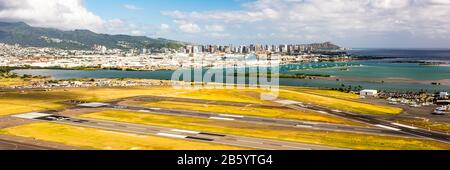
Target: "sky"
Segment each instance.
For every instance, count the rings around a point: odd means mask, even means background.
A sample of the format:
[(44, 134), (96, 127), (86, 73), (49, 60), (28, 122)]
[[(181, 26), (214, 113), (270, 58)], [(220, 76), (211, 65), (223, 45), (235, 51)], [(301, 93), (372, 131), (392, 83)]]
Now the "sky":
[(57, 28), (64, 30), (87, 29), (100, 33), (138, 35), (165, 38), (200, 44), (288, 44), (293, 43), (297, 44), (330, 41), (344, 47), (359, 48), (450, 48), (450, 0), (444, 0), (13, 0), (0, 0), (0, 21), (12, 22), (23, 21), (33, 26)]

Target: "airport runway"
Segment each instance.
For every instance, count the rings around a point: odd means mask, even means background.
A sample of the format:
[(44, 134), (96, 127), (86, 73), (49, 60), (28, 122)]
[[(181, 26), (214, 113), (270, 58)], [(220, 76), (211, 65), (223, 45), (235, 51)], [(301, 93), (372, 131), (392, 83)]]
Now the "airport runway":
[(184, 102), (193, 103), (206, 104), (223, 105), (234, 106), (243, 107), (248, 106), (260, 108), (274, 109), (275, 108), (282, 109), (286, 108), (282, 106), (275, 106), (265, 105), (250, 103), (237, 102), (225, 101), (204, 100), (200, 99), (182, 98), (175, 97), (155, 96), (139, 96), (135, 97), (127, 98), (130, 99), (140, 101), (151, 101), (158, 100), (167, 101)]
[(384, 120), (377, 118), (371, 116), (353, 113), (341, 111), (313, 105), (295, 104), (287, 106), (294, 109), (308, 109), (316, 111), (334, 115), (361, 122), (369, 124), (378, 127), (404, 134), (417, 137), (430, 139), (450, 144), (450, 135), (433, 131), (429, 131), (415, 127), (410, 126)]
[(14, 141), (4, 140), (5, 139), (0, 139), (0, 150), (54, 150), (54, 148), (50, 148), (41, 146), (26, 144)]
[[(172, 114), (183, 114), (188, 116), (203, 117), (209, 117), (213, 116), (221, 118), (225, 117), (224, 121), (228, 118), (235, 120), (260, 123), (284, 125), (287, 126), (295, 126), (299, 128), (315, 128), (323, 130), (330, 130), (379, 134), (385, 134), (399, 136), (408, 136), (431, 139), (446, 143), (450, 143), (450, 135), (433, 131), (429, 131), (422, 129), (384, 120), (367, 115), (353, 113), (336, 110), (314, 105), (306, 105), (292, 101), (292, 103), (298, 103), (296, 104), (286, 104), (283, 106), (277, 106), (284, 108), (288, 107), (289, 108), (299, 110), (303, 110), (307, 109), (321, 113), (333, 115), (357, 121), (371, 125), (377, 128), (362, 128), (350, 126), (330, 124), (314, 122), (308, 122), (292, 120), (278, 119), (254, 117), (247, 116), (229, 117), (216, 113), (211, 113), (186, 111), (182, 111), (170, 109), (160, 109), (158, 113), (166, 112)], [(208, 103), (215, 104), (220, 104), (238, 106), (247, 106), (252, 104), (235, 102), (224, 102), (193, 99), (188, 99), (168, 97), (152, 96), (141, 96), (136, 98), (138, 100), (162, 100), (181, 101), (208, 104)], [(257, 107), (272, 107), (270, 106), (258, 105)], [(151, 110), (151, 112), (155, 112), (159, 110)]]
[(226, 121), (238, 121), (254, 123), (266, 124), (282, 126), (297, 128), (309, 129), (324, 130), (332, 131), (353, 132), (371, 134), (379, 134), (401, 136), (406, 136), (405, 134), (394, 131), (381, 128), (372, 128), (352, 126), (318, 122), (295, 120), (289, 119), (267, 118), (261, 117), (230, 114), (215, 113), (211, 112), (191, 111), (174, 109), (154, 108), (133, 106), (113, 105), (116, 103), (112, 103), (108, 107), (116, 109), (134, 111), (144, 113), (150, 113), (167, 115), (182, 116), (211, 119), (221, 120)]
[[(276, 106), (283, 108), (287, 107), (298, 110), (302, 110), (307, 109), (341, 117), (365, 123), (378, 128), (357, 128), (350, 126), (346, 126), (330, 124), (326, 124), (313, 122), (314, 125), (311, 125), (311, 122), (293, 121), (280, 119), (276, 120), (277, 119), (250, 117), (239, 120), (244, 121), (266, 123), (275, 123), (275, 124), (291, 126), (295, 123), (297, 127), (310, 128), (315, 128), (325, 130), (332, 130), (367, 133), (387, 134), (399, 136), (410, 136), (422, 138), (426, 138), (448, 143), (450, 143), (450, 135), (438, 132), (429, 131), (422, 129), (380, 119), (371, 116), (340, 111), (314, 105), (294, 104), (289, 104), (282, 106)], [(149, 96), (141, 97), (143, 96), (137, 98), (137, 100), (164, 100), (179, 101), (199, 103), (210, 104), (220, 104), (238, 106), (243, 106), (252, 105), (247, 103), (231, 102), (210, 101), (206, 100), (175, 98), (171, 97)], [(271, 107), (273, 106), (255, 105), (257, 107)], [(300, 102), (291, 102), (295, 104)], [(240, 118), (232, 118), (236, 120)]]
[(47, 121), (57, 123), (79, 126), (95, 128), (114, 131), (137, 134), (158, 136), (172, 138), (196, 141), (207, 142), (236, 146), (265, 150), (339, 150), (342, 148), (331, 147), (318, 145), (297, 143), (267, 139), (220, 134), (211, 133), (195, 131), (154, 126), (132, 124), (128, 123), (108, 121), (92, 119), (81, 119), (52, 115), (33, 119), (40, 121)]

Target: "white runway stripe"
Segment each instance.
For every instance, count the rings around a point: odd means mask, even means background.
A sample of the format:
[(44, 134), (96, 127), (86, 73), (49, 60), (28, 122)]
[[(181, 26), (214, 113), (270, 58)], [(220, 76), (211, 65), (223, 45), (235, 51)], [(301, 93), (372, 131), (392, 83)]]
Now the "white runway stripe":
[(176, 138), (187, 138), (187, 136), (173, 134), (165, 133), (157, 133), (156, 135), (167, 137)]
[(176, 129), (172, 129), (172, 131), (176, 132), (187, 133), (194, 134), (198, 134), (201, 132), (194, 131), (184, 130)]
[(296, 127), (305, 128), (312, 128), (312, 126), (304, 125), (296, 125)]
[(303, 122), (304, 124), (317, 125), (319, 123), (313, 122)]
[(400, 129), (395, 128), (387, 126), (381, 125), (375, 125), (375, 126), (387, 129), (396, 131), (400, 131)]
[(398, 123), (391, 123), (394, 125), (403, 127), (413, 129), (418, 129), (418, 128), (411, 126), (405, 125)]
[(244, 116), (238, 115), (222, 114), (219, 114), (219, 116), (228, 117), (242, 118), (244, 118)]
[(229, 118), (217, 117), (209, 117), (209, 119), (213, 119), (220, 120), (232, 121), (236, 119)]

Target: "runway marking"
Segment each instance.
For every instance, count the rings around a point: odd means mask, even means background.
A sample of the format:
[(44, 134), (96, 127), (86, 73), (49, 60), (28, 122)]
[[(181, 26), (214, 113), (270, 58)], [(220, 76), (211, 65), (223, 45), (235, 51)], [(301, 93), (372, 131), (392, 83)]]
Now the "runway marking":
[(304, 124), (317, 125), (319, 123), (313, 122), (303, 122)]
[(147, 110), (140, 110), (137, 112), (142, 112), (149, 113), (151, 111)]
[(28, 113), (15, 115), (11, 116), (13, 117), (25, 119), (35, 119), (43, 117), (52, 116), (52, 114), (42, 113), (35, 112), (32, 112)]
[(290, 146), (285, 145), (281, 147), (285, 147), (290, 148), (301, 150), (313, 150), (310, 148), (305, 148), (301, 147), (291, 146)]
[(381, 125), (377, 124), (379, 125), (375, 125), (375, 126), (387, 129), (397, 131), (401, 131), (401, 129), (399, 129), (387, 126)]
[(216, 136), (220, 137), (224, 137), (227, 135), (218, 134), (210, 133), (200, 132), (199, 134), (203, 135)]
[(328, 112), (322, 111), (316, 111), (319, 113), (326, 114), (330, 114)]
[(341, 113), (343, 111), (337, 110), (331, 110), (334, 112)]
[(187, 136), (186, 139), (202, 140), (205, 141), (215, 141), (213, 139), (203, 138), (197, 137)]
[(165, 133), (158, 133), (155, 135), (167, 137), (178, 138), (187, 138), (187, 136), (173, 134)]
[(213, 119), (220, 120), (232, 121), (236, 119), (230, 118), (216, 117), (209, 117), (209, 119)]
[(398, 123), (393, 123), (391, 124), (395, 125), (407, 128), (414, 129), (418, 129), (418, 128), (411, 126), (405, 125)]
[(296, 127), (305, 128), (312, 128), (312, 126), (306, 125), (295, 125)]
[(161, 110), (161, 108), (149, 108), (152, 110)]
[(219, 114), (219, 116), (228, 117), (240, 118), (244, 118), (244, 116), (238, 115), (222, 114)]
[(185, 133), (196, 134), (200, 134), (201, 132), (186, 130), (177, 129), (173, 129), (170, 131)]

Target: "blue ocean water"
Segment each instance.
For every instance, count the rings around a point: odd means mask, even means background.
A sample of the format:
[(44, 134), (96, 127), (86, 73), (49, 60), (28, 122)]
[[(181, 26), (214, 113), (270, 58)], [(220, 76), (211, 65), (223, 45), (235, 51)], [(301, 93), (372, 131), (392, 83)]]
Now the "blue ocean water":
[(388, 57), (401, 59), (405, 60), (435, 60), (433, 61), (441, 60), (450, 61), (450, 49), (356, 49), (347, 51), (350, 54), (362, 56), (371, 56)]

